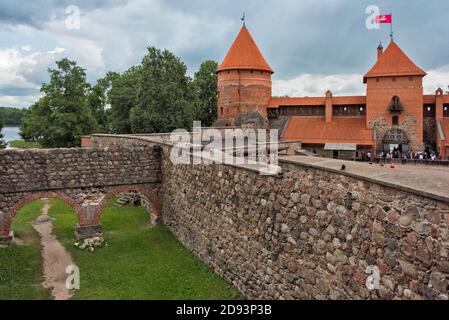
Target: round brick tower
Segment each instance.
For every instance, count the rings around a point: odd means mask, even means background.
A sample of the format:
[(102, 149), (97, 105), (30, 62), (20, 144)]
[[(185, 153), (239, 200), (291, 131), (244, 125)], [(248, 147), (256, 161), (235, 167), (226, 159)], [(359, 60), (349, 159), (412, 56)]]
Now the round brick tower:
[(218, 108), (217, 112), (218, 118), (216, 126), (266, 126), (268, 122), (267, 117), (267, 108), (272, 95), (272, 83), (271, 78), (273, 71), (264, 58), (248, 30), (246, 26), (243, 26), (229, 51), (217, 71), (218, 77)]

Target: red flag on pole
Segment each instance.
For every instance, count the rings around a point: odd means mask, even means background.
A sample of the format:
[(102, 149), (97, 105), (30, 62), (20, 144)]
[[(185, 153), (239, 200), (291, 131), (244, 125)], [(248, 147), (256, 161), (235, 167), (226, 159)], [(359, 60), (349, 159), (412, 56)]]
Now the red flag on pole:
[(389, 14), (385, 15), (379, 15), (375, 17), (375, 22), (378, 24), (391, 24), (392, 22), (392, 14)]

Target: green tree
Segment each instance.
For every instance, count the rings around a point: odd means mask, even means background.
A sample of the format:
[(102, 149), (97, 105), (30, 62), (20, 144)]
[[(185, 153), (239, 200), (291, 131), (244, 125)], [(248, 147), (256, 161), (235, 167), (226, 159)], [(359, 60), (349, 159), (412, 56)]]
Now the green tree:
[(22, 109), (6, 107), (0, 107), (0, 116), (3, 116), (4, 124), (4, 125), (11, 126), (20, 126), (22, 119), (26, 113), (26, 109)]
[(108, 113), (106, 109), (109, 103), (109, 92), (110, 92), (113, 80), (120, 76), (119, 74), (114, 72), (108, 72), (105, 77), (98, 80), (96, 84), (89, 89), (88, 100), (89, 105), (91, 109), (93, 115), (97, 123), (97, 132), (102, 133), (108, 133), (111, 131), (110, 124), (108, 120)]
[(207, 60), (201, 64), (199, 71), (195, 73), (193, 83), (193, 89), (195, 93), (196, 115), (194, 120), (200, 120), (203, 126), (211, 126), (217, 118), (217, 106), (218, 78), (216, 72), (218, 65), (217, 61)]
[(193, 98), (191, 87), (191, 79), (186, 75), (187, 69), (186, 65), (177, 57), (172, 53), (167, 50), (162, 51), (150, 46), (147, 56), (143, 57), (141, 75), (139, 79), (138, 103), (135, 107), (131, 108), (130, 115), (131, 130), (135, 133), (150, 133), (171, 132), (172, 130), (180, 128), (191, 129), (194, 115)]
[(112, 79), (111, 88), (108, 95), (110, 104), (109, 117), (109, 121), (112, 132), (119, 134), (127, 134), (132, 133), (130, 119), (130, 112), (131, 108), (137, 106), (139, 81), (141, 66), (132, 67), (120, 75)]
[(39, 141), (45, 147), (76, 147), (80, 145), (80, 139), (82, 135), (90, 134), (96, 131), (97, 125), (88, 102), (88, 94), (89, 86), (86, 81), (86, 74), (84, 69), (78, 66), (74, 61), (65, 58), (56, 62), (57, 69), (49, 69), (50, 79), (49, 84), (43, 84), (41, 90), (45, 94), (37, 103), (33, 105), (25, 117), (21, 129), (22, 137), (27, 140)]

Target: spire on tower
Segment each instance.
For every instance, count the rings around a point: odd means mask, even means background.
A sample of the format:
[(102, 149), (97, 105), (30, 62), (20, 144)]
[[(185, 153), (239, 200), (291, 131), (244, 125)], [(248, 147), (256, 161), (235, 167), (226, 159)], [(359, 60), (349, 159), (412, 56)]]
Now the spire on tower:
[(380, 41), (377, 49), (382, 50), (383, 50), (383, 48), (382, 41)]
[(243, 24), (244, 27), (246, 25), (245, 21), (246, 17), (245, 13), (243, 13), (241, 20)]

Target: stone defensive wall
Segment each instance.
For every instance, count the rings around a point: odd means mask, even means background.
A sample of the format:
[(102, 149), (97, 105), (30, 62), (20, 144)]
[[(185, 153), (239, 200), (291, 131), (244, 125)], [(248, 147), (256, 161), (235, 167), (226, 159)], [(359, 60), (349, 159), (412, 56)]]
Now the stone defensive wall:
[[(449, 195), (436, 189), (425, 189), (422, 183), (401, 178), (405, 174), (391, 175), (386, 168), (372, 168), (368, 165), (309, 157), (287, 157), (280, 159), (281, 173), (273, 176), (261, 176), (257, 167), (232, 165), (173, 165), (170, 159), (171, 145), (161, 138), (162, 189), (160, 193), (162, 204), (162, 220), (183, 244), (250, 298), (267, 299), (448, 299), (449, 253)], [(116, 138), (104, 136), (93, 138), (93, 142), (103, 146), (113, 143), (132, 145), (149, 143), (158, 137), (126, 137)], [(440, 185), (438, 180), (428, 176), (436, 185)], [(342, 165), (348, 168), (342, 172)]]
[[(259, 299), (448, 299), (449, 255), (449, 195), (442, 179), (447, 172), (426, 172), (422, 177), (404, 173), (366, 164), (300, 156), (280, 158), (280, 173), (271, 176), (261, 175), (257, 167), (250, 165), (174, 165), (170, 159), (171, 145), (165, 137), (156, 135), (134, 136), (117, 136), (97, 135), (88, 138), (86, 150), (66, 151), (78, 155), (76, 165), (62, 165), (57, 151), (50, 151), (44, 156), (47, 166), (29, 157), (22, 166), (13, 167), (11, 172), (3, 170), (1, 182), (11, 185), (10, 178), (25, 183), (25, 178), (18, 178), (24, 169), (32, 184), (17, 185), (18, 190), (6, 190), (10, 194), (33, 192), (22, 188), (40, 185), (51, 187), (50, 182), (31, 175), (40, 170), (50, 170), (54, 176), (49, 180), (64, 180), (61, 190), (66, 184), (80, 189), (88, 182), (94, 185), (98, 178), (90, 180), (87, 173), (78, 177), (77, 168), (89, 167), (91, 176), (95, 167), (102, 168), (105, 159), (112, 158), (115, 175), (127, 175), (130, 171), (132, 179), (107, 175), (106, 167), (103, 172), (105, 184), (133, 183), (158, 186), (155, 191), (160, 202), (160, 220), (173, 232), (180, 242), (250, 298)], [(0, 194), (1, 210), (10, 210), (11, 200), (5, 199), (3, 188)], [(100, 154), (104, 157), (98, 164), (95, 154)], [(134, 165), (138, 168), (139, 175), (132, 175)], [(430, 180), (436, 187), (427, 187), (425, 182)], [(11, 167), (17, 162), (11, 158), (8, 163)], [(111, 149), (122, 150), (109, 155)], [(48, 159), (53, 152), (56, 160)], [(54, 171), (50, 169), (50, 163), (56, 166)], [(10, 156), (21, 153), (15, 150)]]
[[(172, 166), (165, 151), (163, 157), (163, 221), (173, 231), (180, 241), (251, 298), (270, 299), (380, 299), (410, 298), (417, 299), (447, 299), (449, 267), (449, 204), (410, 192), (300, 163), (281, 162), (282, 176), (265, 177), (245, 169), (220, 165)], [(367, 279), (377, 268), (380, 276), (378, 289), (372, 290), (367, 289)]]
[(154, 212), (160, 212), (159, 192), (160, 188), (161, 174), (160, 153), (157, 146), (149, 144), (134, 147), (112, 146), (108, 148), (99, 148), (10, 150), (0, 151), (0, 242), (9, 242), (11, 238), (10, 229), (12, 221), (17, 212), (26, 204), (36, 199), (47, 197), (60, 199), (68, 203), (78, 212), (78, 225), (77, 230), (81, 238), (101, 231), (100, 226), (100, 220), (101, 210), (107, 200), (118, 193), (128, 191), (138, 191), (145, 195), (155, 207)]

